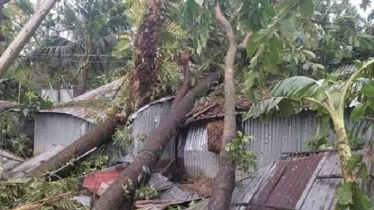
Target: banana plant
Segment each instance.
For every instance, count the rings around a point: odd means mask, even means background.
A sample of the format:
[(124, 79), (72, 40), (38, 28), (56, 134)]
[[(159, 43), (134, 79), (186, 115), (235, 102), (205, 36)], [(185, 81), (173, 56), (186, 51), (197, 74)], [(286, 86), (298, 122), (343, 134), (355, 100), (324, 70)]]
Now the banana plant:
[(289, 115), (299, 111), (302, 105), (307, 104), (317, 111), (328, 115), (331, 119), (333, 123), (333, 127), (337, 137), (338, 153), (340, 157), (340, 165), (344, 182), (357, 182), (356, 177), (353, 171), (347, 169), (347, 164), (352, 155), (350, 145), (348, 144), (346, 128), (344, 121), (345, 109), (348, 101), (357, 97), (359, 92), (352, 89), (356, 83), (358, 76), (362, 75), (366, 69), (371, 69), (374, 62), (374, 60), (371, 59), (364, 63), (356, 61), (356, 64), (358, 68), (343, 85), (331, 85), (331, 81), (327, 79), (318, 81), (308, 77), (300, 76), (296, 76), (285, 79), (277, 83), (272, 89), (270, 93), (271, 97), (256, 104), (252, 107), (247, 116), (248, 117), (257, 117), (275, 110), (284, 115)]

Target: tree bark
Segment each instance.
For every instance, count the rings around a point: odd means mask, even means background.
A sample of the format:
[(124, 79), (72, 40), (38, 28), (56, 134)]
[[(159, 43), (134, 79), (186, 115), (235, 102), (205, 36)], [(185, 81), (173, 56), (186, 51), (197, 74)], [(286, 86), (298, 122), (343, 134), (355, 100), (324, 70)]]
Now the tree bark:
[(88, 59), (84, 59), (82, 62), (82, 65), (80, 71), (78, 83), (77, 94), (76, 92), (75, 97), (81, 95), (85, 93), (87, 88), (87, 83), (89, 67), (90, 63)]
[(159, 127), (148, 136), (144, 147), (138, 154), (134, 160), (120, 175), (110, 186), (100, 198), (94, 206), (93, 210), (117, 210), (124, 206), (130, 206), (131, 200), (125, 199), (124, 194), (123, 187), (126, 186), (128, 190), (132, 191), (136, 188), (140, 181), (146, 180), (148, 175), (144, 170), (146, 167), (147, 171), (152, 171), (152, 170), (159, 159), (164, 149), (171, 138), (178, 130), (180, 125), (185, 119), (187, 114), (192, 108), (195, 101), (199, 94), (208, 89), (210, 83), (218, 79), (220, 74), (216, 73), (209, 75), (201, 81), (179, 101), (174, 101), (173, 104), (177, 103), (178, 104), (160, 123)]
[(183, 53), (182, 53), (177, 56), (176, 55), (175, 61), (178, 65), (183, 66), (184, 72), (184, 78), (183, 83), (181, 88), (177, 93), (175, 97), (175, 101), (172, 105), (171, 110), (175, 109), (178, 104), (183, 97), (184, 96), (185, 96), (190, 89), (191, 87), (191, 79), (190, 64), (189, 62), (190, 58), (190, 54), (187, 52)]
[(237, 128), (236, 127), (235, 100), (234, 71), (234, 65), (237, 48), (237, 44), (235, 40), (235, 36), (231, 25), (222, 14), (219, 6), (217, 6), (215, 10), (216, 14), (216, 18), (223, 27), (226, 32), (229, 43), (229, 48), (226, 55), (225, 62), (225, 78), (224, 82), (225, 100), (224, 130), (219, 161), (219, 168), (216, 177), (211, 197), (209, 202), (208, 209), (214, 210), (219, 209), (230, 209), (232, 193), (235, 185), (235, 175), (236, 165), (227, 154), (225, 149), (226, 145), (232, 141), (232, 139), (236, 137)]
[(334, 129), (336, 134), (338, 145), (338, 152), (340, 159), (340, 165), (342, 173), (342, 176), (345, 183), (350, 182), (357, 182), (357, 179), (354, 173), (355, 172), (352, 172), (348, 171), (347, 166), (348, 160), (351, 158), (352, 154), (351, 148), (347, 140), (346, 128), (345, 127), (344, 121), (344, 117), (340, 117), (342, 118), (336, 118), (338, 119), (333, 118)]
[(5, 74), (8, 69), (12, 64), (30, 38), (37, 29), (46, 16), (58, 0), (45, 0), (40, 6), (35, 13), (29, 20), (21, 30), (16, 37), (7, 48), (0, 58), (0, 78), (2, 78)]
[(160, 62), (157, 62), (158, 57), (157, 54), (157, 45), (162, 28), (163, 21), (161, 15), (160, 9), (162, 4), (162, 0), (152, 0), (147, 2), (146, 10), (147, 12), (144, 16), (143, 21), (141, 25), (137, 31), (134, 42), (135, 52), (135, 65), (136, 67), (131, 78), (131, 92), (130, 101), (134, 104), (131, 104), (134, 110), (142, 104), (147, 104), (150, 102), (152, 93), (151, 89), (156, 82), (159, 76), (159, 72)]
[(117, 125), (122, 119), (117, 116), (113, 116), (108, 120), (101, 124), (96, 126), (95, 128), (87, 133), (70, 145), (65, 148), (55, 156), (48, 160), (44, 162), (40, 165), (31, 171), (27, 176), (30, 177), (35, 177), (41, 175), (47, 171), (56, 168), (60, 167), (75, 157), (77, 157), (84, 154), (88, 151), (94, 148), (102, 145), (110, 140), (112, 135), (114, 132)]

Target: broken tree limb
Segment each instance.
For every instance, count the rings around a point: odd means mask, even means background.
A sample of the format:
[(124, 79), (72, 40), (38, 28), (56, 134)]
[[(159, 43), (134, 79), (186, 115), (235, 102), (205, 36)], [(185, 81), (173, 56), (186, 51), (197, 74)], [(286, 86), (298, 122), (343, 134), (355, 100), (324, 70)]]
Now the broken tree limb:
[(74, 158), (80, 156), (84, 154), (88, 151), (96, 147), (99, 147), (110, 140), (118, 124), (124, 120), (117, 116), (113, 116), (103, 123), (96, 126), (95, 128), (84, 135), (70, 145), (65, 148), (60, 152), (31, 171), (27, 176), (30, 177), (35, 177), (41, 175), (47, 171), (52, 169), (57, 168), (62, 166), (69, 161)]
[(25, 161), (25, 159), (17, 156), (11, 153), (4, 150), (1, 150), (0, 148), (0, 157), (1, 157), (12, 160), (19, 162), (21, 162)]
[(20, 105), (17, 102), (5, 101), (0, 100), (0, 112), (3, 111), (14, 108), (18, 107)]
[(214, 81), (219, 79), (220, 73), (215, 73), (209, 75), (201, 81), (183, 97), (176, 107), (168, 115), (168, 116), (162, 119), (158, 128), (151, 133), (148, 137), (144, 147), (138, 154), (132, 163), (127, 168), (122, 171), (120, 175), (110, 186), (100, 198), (94, 206), (93, 210), (117, 210), (124, 206), (133, 206), (128, 204), (133, 201), (129, 199), (125, 199), (123, 188), (124, 187), (131, 191), (135, 190), (140, 181), (147, 179), (147, 172), (152, 170), (159, 159), (164, 149), (174, 134), (178, 131), (179, 127), (186, 117), (186, 115), (192, 108), (195, 101), (199, 94), (209, 89), (209, 84)]

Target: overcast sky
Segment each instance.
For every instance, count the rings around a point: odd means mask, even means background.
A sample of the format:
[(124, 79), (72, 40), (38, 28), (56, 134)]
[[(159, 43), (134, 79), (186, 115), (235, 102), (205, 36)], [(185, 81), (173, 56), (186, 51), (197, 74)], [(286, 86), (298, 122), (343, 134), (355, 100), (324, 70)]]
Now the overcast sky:
[(366, 11), (363, 11), (360, 7), (360, 3), (361, 5), (362, 0), (350, 0), (351, 3), (355, 5), (356, 5), (357, 8), (359, 13), (362, 17), (367, 18), (368, 14), (370, 13), (373, 8), (374, 10), (374, 1), (371, 5)]
[[(374, 10), (374, 0), (371, 6), (365, 11), (361, 10), (359, 5), (360, 5), (362, 0), (350, 0), (350, 2), (355, 5), (356, 5), (356, 6), (358, 10), (358, 11), (362, 17), (367, 18), (368, 14), (370, 13), (373, 8)], [(30, 2), (32, 2), (36, 4), (37, 0), (30, 0)]]

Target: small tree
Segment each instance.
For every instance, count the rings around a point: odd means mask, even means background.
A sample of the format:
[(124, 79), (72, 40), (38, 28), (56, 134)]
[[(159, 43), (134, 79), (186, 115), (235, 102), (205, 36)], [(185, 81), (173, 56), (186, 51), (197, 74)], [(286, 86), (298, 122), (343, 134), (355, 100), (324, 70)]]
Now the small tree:
[[(358, 189), (357, 174), (356, 169), (362, 160), (362, 156), (358, 155), (352, 155), (351, 148), (348, 142), (347, 133), (344, 120), (345, 118), (345, 110), (347, 103), (359, 96), (356, 83), (358, 76), (368, 69), (372, 70), (374, 60), (372, 59), (363, 64), (357, 61), (358, 70), (350, 76), (348, 80), (343, 82), (343, 86), (330, 85), (331, 80), (327, 79), (318, 81), (308, 77), (302, 76), (296, 76), (285, 79), (279, 82), (272, 88), (270, 98), (260, 102), (251, 108), (247, 117), (257, 117), (275, 110), (279, 111), (283, 115), (289, 115), (300, 110), (301, 106), (306, 104), (311, 106), (315, 110), (320, 113), (326, 114), (331, 118), (337, 139), (337, 143), (338, 153), (340, 157), (340, 164), (342, 176), (344, 183), (338, 190), (338, 202), (337, 207), (344, 209), (348, 207), (351, 209), (358, 209), (367, 210), (371, 209), (370, 200), (362, 190)], [(363, 113), (365, 107), (360, 105), (353, 110), (354, 113)], [(366, 177), (367, 169), (365, 173), (359, 175)]]

